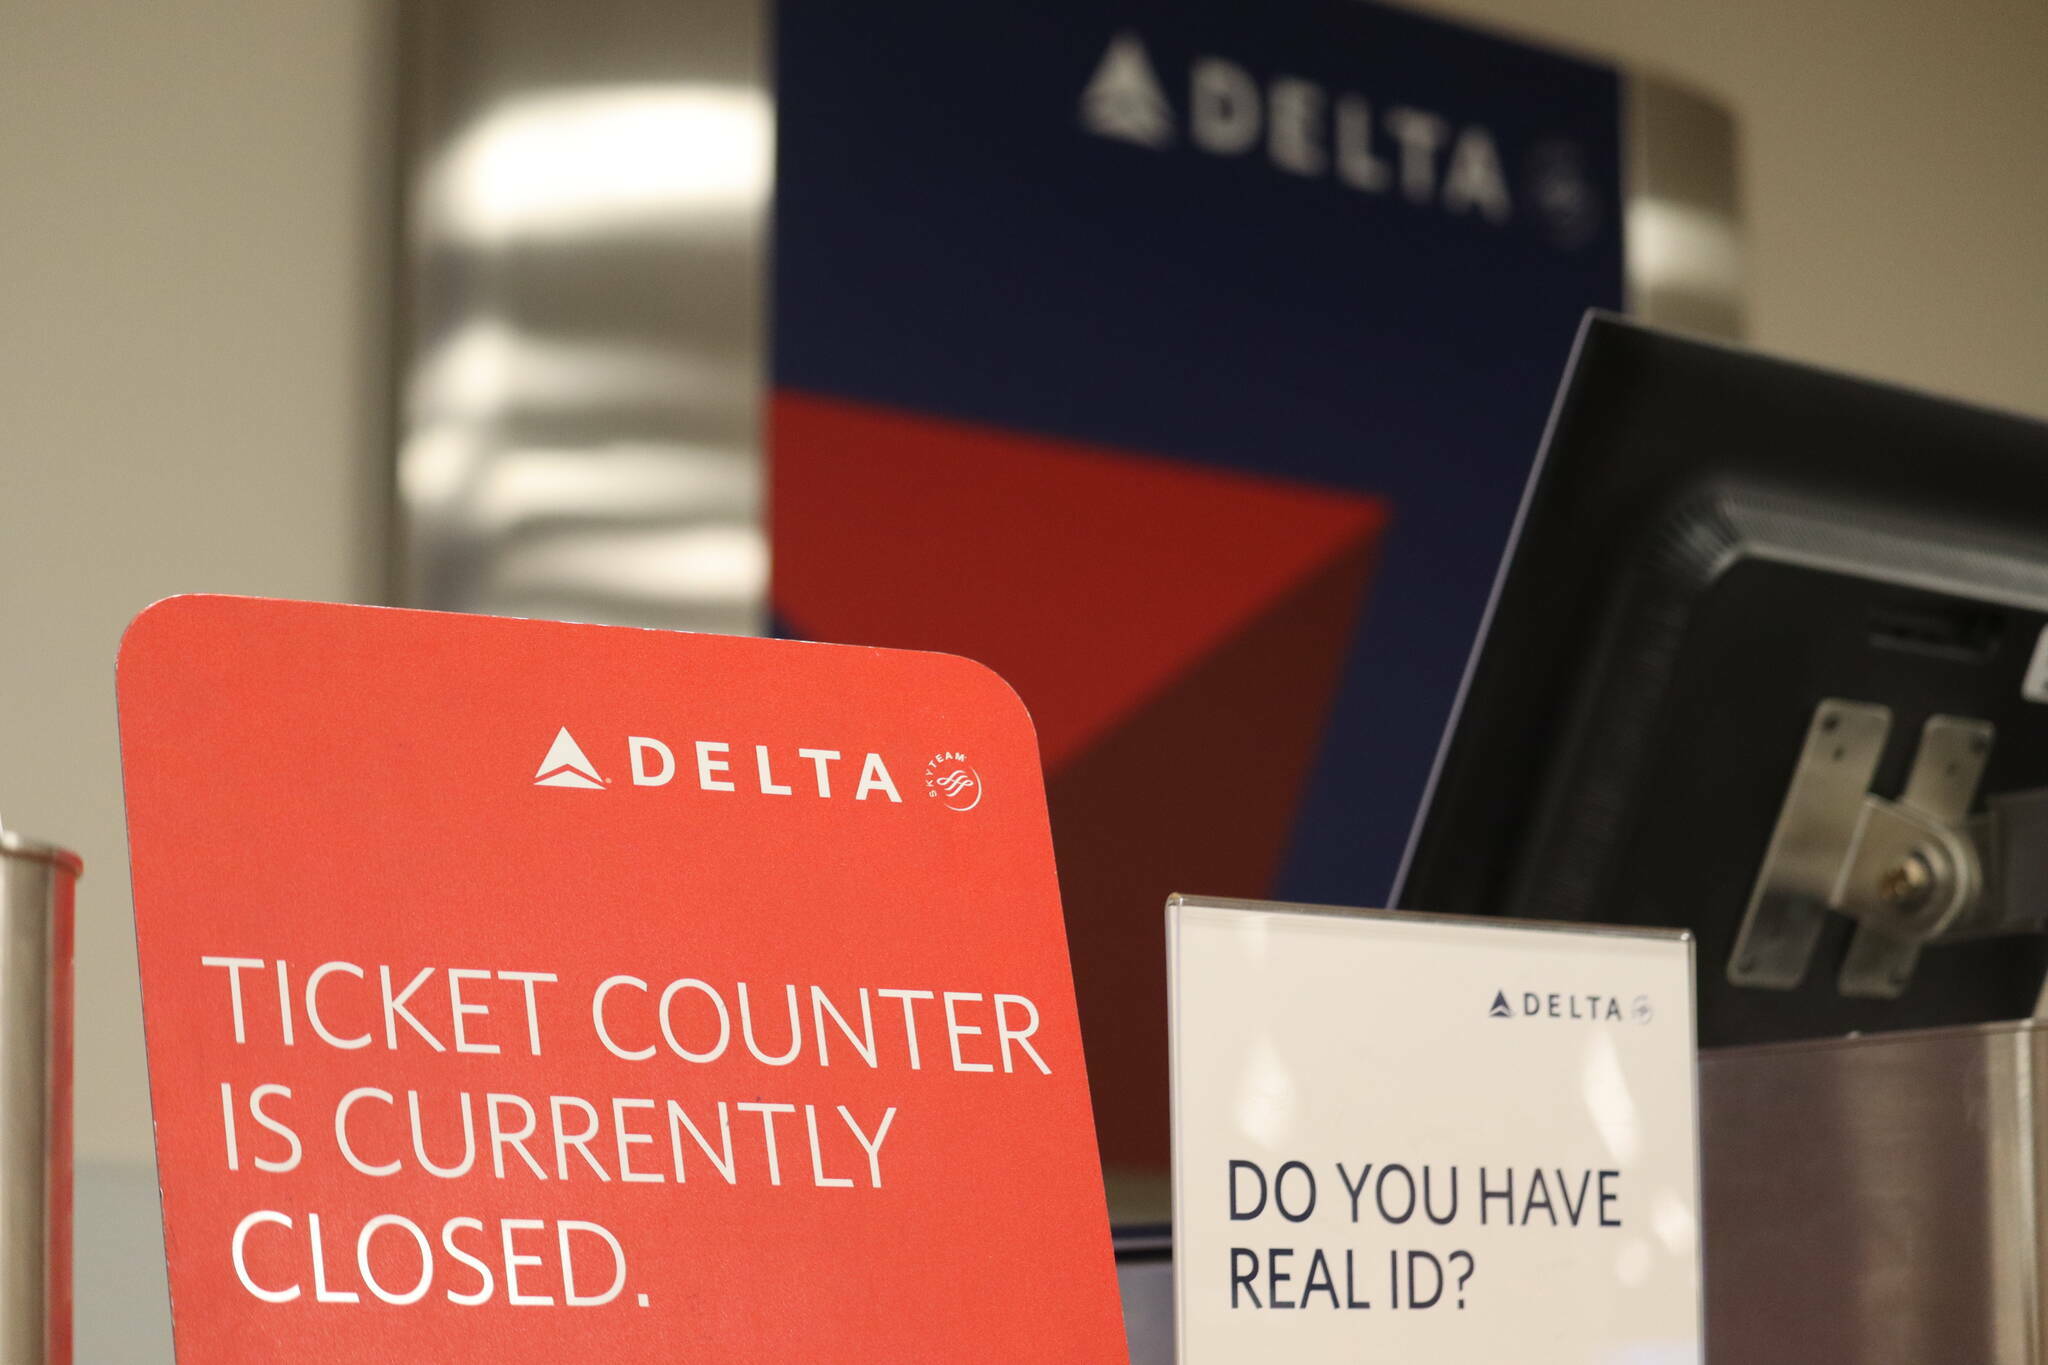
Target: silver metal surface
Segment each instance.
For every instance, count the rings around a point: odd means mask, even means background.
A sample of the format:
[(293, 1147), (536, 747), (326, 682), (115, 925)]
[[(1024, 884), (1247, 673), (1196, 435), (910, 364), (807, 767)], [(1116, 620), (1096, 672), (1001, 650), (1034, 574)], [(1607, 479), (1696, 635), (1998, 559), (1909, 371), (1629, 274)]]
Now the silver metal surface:
[(1908, 986), (1922, 946), (1936, 941), (2028, 929), (2030, 917), (1986, 904), (2000, 898), (1986, 891), (1985, 865), (1999, 860), (1997, 822), (1970, 816), (1995, 737), (1995, 727), (1979, 719), (1938, 715), (1925, 722), (1903, 792), (1895, 802), (1868, 793), (1890, 729), (1890, 712), (1884, 707), (1829, 698), (1817, 706), (1726, 969), (1736, 985), (1789, 990), (1803, 978), (1830, 910), (1859, 921), (1836, 982), (1843, 996), (1895, 999)]
[(1982, 887), (1981, 862), (1964, 830), (1990, 751), (1996, 728), (1982, 720), (1936, 715), (1926, 722), (1905, 789), (1896, 803), (1865, 797), (1859, 828), (1835, 900), (1840, 909), (1860, 921), (1838, 977), (1838, 989), (1846, 996), (1894, 999), (1909, 983), (1921, 946), (1943, 936), (1978, 903)]
[(1731, 111), (1714, 97), (1655, 73), (1628, 72), (1623, 83), (1625, 166), (1625, 270), (1628, 311), (1646, 322), (1729, 341), (1744, 337), (1742, 221), (1738, 179), (1739, 155), (1738, 130)]
[(1899, 802), (1925, 813), (1942, 824), (1953, 827), (1962, 824), (1973, 803), (1997, 731), (1989, 721), (1936, 714), (1925, 723), (1916, 759)]
[(1816, 708), (1726, 972), (1735, 984), (1776, 989), (1792, 989), (1804, 976), (1836, 892), (1846, 850), (1852, 848), (1863, 804), (1891, 727), (1891, 712), (1884, 706), (1829, 699)]
[(761, 451), (765, 363), (766, 232), (772, 176), (773, 112), (767, 89), (766, 5), (759, 0), (586, 0), (411, 0), (406, 6), (398, 474), (404, 565), (398, 600), (437, 608), (750, 634), (765, 629), (767, 569)]
[(1175, 1365), (1174, 1287), (1170, 1235), (1163, 1230), (1158, 1234), (1156, 1254), (1129, 1257), (1120, 1243), (1117, 1273), (1130, 1365)]
[(1845, 996), (1894, 999), (1909, 982), (1922, 945), (1934, 939), (1967, 905), (1975, 887), (1968, 886), (1959, 861), (1954, 834), (1908, 807), (1865, 800), (1850, 858), (1845, 867), (1839, 909), (1862, 920), (1854, 934), (1838, 976), (1838, 990)]
[(0, 1361), (62, 1363), (70, 1361), (70, 1248), (71, 886), (80, 870), (77, 858), (61, 850), (0, 832)]
[(2038, 1365), (2048, 1361), (2041, 1311), (2044, 1215), (2037, 1173), (2044, 1152), (2043, 1103), (2048, 1100), (2048, 1035), (2033, 1021), (1702, 1053), (1700, 1075), (1709, 1361), (1738, 1365)]

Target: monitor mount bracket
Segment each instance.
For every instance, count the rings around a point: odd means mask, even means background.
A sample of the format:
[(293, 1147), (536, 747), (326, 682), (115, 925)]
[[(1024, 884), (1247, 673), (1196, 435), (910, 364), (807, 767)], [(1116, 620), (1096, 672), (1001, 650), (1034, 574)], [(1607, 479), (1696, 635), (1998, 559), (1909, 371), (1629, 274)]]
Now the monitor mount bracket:
[(1904, 790), (1895, 801), (1870, 794), (1869, 788), (1893, 724), (1889, 707), (1831, 698), (1817, 706), (1727, 968), (1729, 981), (1751, 987), (1789, 991), (1803, 980), (1831, 911), (1858, 921), (1836, 983), (1843, 996), (1894, 999), (1908, 987), (1921, 949), (1930, 944), (2048, 931), (2048, 875), (2040, 852), (2048, 842), (2048, 789), (1992, 798), (1985, 814), (1970, 815), (1995, 737), (1995, 727), (1980, 719), (1936, 714), (1925, 723)]

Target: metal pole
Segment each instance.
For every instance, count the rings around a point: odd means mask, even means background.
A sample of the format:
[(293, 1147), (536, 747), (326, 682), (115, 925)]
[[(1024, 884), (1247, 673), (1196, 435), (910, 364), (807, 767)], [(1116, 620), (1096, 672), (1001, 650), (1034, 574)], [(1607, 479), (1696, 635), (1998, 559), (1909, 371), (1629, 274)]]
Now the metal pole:
[(69, 1365), (71, 1358), (72, 1046), (73, 889), (82, 865), (75, 854), (0, 829), (0, 1360), (10, 1365)]

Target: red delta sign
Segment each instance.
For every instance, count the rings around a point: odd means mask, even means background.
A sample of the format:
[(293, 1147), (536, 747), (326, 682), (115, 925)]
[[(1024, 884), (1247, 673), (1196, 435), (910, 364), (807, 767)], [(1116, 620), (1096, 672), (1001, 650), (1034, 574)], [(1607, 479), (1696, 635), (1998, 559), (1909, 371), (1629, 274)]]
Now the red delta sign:
[(953, 656), (246, 599), (193, 597), (159, 603), (129, 630), (118, 678), (134, 889), (177, 1346), (180, 1361), (1122, 1360), (1123, 1339), (1034, 731), (1011, 690), (988, 670)]

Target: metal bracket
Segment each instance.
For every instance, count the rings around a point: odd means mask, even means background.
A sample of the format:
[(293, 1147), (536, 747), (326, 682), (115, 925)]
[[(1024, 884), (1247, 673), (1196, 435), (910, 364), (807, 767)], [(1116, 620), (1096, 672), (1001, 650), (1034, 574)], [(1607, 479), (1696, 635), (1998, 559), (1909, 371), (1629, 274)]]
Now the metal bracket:
[(1896, 802), (1873, 796), (1868, 790), (1892, 726), (1891, 712), (1882, 706), (1828, 698), (1817, 707), (1727, 969), (1729, 979), (1739, 985), (1788, 990), (1803, 980), (1830, 910), (1860, 921), (1836, 983), (1843, 995), (1891, 999), (1904, 991), (1922, 946), (1971, 923), (1984, 895), (1983, 859), (1968, 819), (1996, 732), (1988, 721), (1939, 715), (1926, 722), (1905, 789)]

